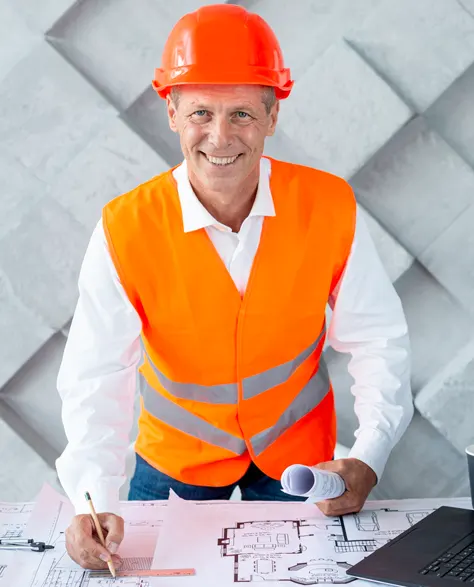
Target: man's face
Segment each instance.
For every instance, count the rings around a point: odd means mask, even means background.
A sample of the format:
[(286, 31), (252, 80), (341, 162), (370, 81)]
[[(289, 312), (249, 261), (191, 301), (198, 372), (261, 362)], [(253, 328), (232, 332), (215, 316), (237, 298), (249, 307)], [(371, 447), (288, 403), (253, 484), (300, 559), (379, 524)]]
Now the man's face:
[(177, 106), (168, 96), (168, 113), (171, 130), (179, 133), (182, 150), (187, 162), (190, 179), (196, 181), (201, 188), (213, 191), (233, 191), (240, 186), (244, 186), (250, 177), (258, 177), (260, 158), (263, 152), (265, 138), (274, 133), (278, 112), (278, 101), (268, 114), (262, 99), (264, 90), (261, 86), (243, 85), (195, 85), (181, 87)]

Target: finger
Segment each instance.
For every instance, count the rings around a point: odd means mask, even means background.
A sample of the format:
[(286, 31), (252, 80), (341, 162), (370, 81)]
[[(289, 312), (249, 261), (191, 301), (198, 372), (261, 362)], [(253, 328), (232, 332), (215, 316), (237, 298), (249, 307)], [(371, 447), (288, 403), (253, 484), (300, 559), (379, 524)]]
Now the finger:
[(79, 552), (80, 563), (81, 565), (86, 564), (90, 568), (106, 568), (106, 563), (111, 560), (111, 553), (92, 537), (82, 534), (77, 537), (73, 547), (75, 551)]
[(325, 500), (324, 500), (316, 504), (323, 513), (328, 516), (337, 516), (360, 511), (362, 504), (359, 496), (349, 492), (347, 492), (338, 498)]
[(107, 515), (107, 517), (104, 516), (100, 521), (102, 526), (106, 531), (106, 546), (110, 553), (115, 554), (117, 551), (124, 537), (124, 521), (121, 517), (113, 515)]

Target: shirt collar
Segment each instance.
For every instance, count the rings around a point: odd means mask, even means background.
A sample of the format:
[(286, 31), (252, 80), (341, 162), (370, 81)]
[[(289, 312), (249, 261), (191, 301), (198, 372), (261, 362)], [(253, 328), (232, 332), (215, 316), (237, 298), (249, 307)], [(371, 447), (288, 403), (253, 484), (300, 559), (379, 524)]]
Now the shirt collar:
[[(186, 160), (172, 172), (177, 184), (182, 213), (184, 230), (185, 233), (190, 232), (211, 226), (216, 226), (227, 229), (212, 216), (202, 204), (196, 196), (192, 188), (188, 177)], [(263, 157), (260, 159), (260, 174), (256, 197), (249, 216), (275, 216), (275, 211), (274, 204), (270, 189), (270, 180), (271, 164), (269, 160)]]

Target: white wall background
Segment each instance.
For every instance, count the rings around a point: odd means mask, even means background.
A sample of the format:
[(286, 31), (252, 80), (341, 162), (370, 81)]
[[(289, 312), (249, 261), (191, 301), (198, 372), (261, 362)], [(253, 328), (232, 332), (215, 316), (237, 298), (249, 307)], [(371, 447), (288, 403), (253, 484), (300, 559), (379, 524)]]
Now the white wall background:
[[(366, 214), (377, 247), (404, 305), (410, 327), (413, 350), (413, 389), (417, 411), (409, 430), (394, 451), (374, 497), (467, 495), (468, 485), (463, 450), (474, 438), (474, 0), (249, 0), (241, 3), (265, 17), (276, 31), (296, 81), (293, 96), (282, 104), (278, 133), (268, 144), (269, 155), (326, 169), (349, 179)], [(55, 380), (77, 296), (77, 276), (85, 248), (102, 206), (110, 199), (169, 167), (181, 159), (177, 138), (167, 128), (163, 103), (149, 87), (154, 67), (158, 66), (164, 42), (177, 17), (205, 3), (191, 0), (0, 0), (0, 500), (33, 498), (44, 480), (55, 483), (54, 461), (65, 445)], [(327, 351), (337, 395), (340, 444), (351, 447), (356, 423), (345, 356)]]

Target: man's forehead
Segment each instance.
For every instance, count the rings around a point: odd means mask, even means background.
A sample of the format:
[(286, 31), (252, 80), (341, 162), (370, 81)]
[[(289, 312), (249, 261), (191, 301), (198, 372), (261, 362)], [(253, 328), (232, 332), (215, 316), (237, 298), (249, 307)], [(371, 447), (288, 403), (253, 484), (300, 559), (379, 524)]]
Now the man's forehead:
[(210, 103), (212, 102), (225, 104), (230, 107), (239, 104), (251, 106), (258, 106), (262, 104), (262, 98), (264, 91), (263, 87), (252, 85), (194, 85), (192, 86), (183, 86), (179, 88), (180, 100), (191, 105), (197, 105), (203, 103)]

